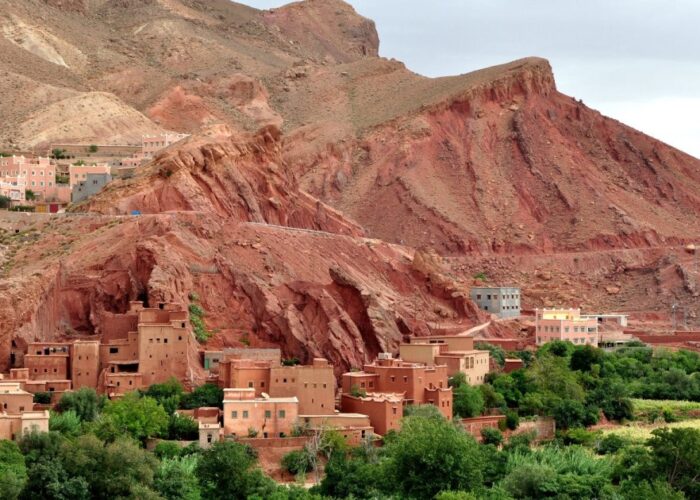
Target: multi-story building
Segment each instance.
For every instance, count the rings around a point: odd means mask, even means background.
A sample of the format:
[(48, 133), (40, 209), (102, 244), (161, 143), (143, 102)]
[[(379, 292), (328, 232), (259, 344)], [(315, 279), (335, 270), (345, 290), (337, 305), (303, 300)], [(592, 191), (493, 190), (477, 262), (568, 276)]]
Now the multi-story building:
[(103, 174), (110, 175), (111, 171), (110, 166), (105, 163), (86, 165), (69, 165), (69, 184), (72, 189), (82, 181), (86, 181), (88, 179), (88, 175), (93, 174)]
[(313, 415), (332, 414), (335, 409), (335, 391), (336, 381), (332, 367), (325, 358), (314, 358), (311, 365), (279, 366), (272, 366), (270, 373), (269, 394), (273, 397), (287, 397), (296, 396), (299, 401), (299, 414), (304, 415)]
[(25, 179), (26, 190), (30, 190), (40, 199), (44, 199), (47, 189), (55, 187), (56, 167), (54, 163), (48, 158), (29, 158), (22, 156), (14, 156), (10, 157), (0, 157), (0, 177), (21, 177)]
[(384, 435), (391, 430), (399, 431), (400, 427), (400, 423), (403, 416), (403, 407), (404, 405), (403, 394), (385, 393), (369, 392), (371, 393), (352, 395), (354, 394), (343, 393), (341, 397), (341, 406), (344, 412), (352, 413), (356, 413), (368, 416), (370, 423), (376, 434)]
[(33, 394), (21, 389), (21, 383), (13, 381), (0, 382), (0, 412), (11, 414), (18, 414), (27, 411), (33, 410)]
[[(447, 367), (443, 365), (435, 365), (429, 366), (425, 364), (409, 362), (399, 359), (393, 359), (390, 354), (384, 353), (373, 363), (365, 365), (362, 372), (350, 372), (343, 374), (342, 381), (343, 395), (349, 394), (358, 397), (371, 393), (380, 393), (401, 394), (405, 404), (434, 404), (448, 420), (452, 418), (452, 389), (448, 387)], [(356, 408), (363, 403), (355, 401), (352, 409), (342, 407), (343, 411), (366, 413)]]
[(144, 159), (152, 159), (157, 152), (187, 137), (189, 135), (172, 132), (167, 132), (165, 133), (153, 136), (144, 136), (142, 140), (142, 151)]
[(91, 197), (100, 192), (112, 179), (111, 175), (107, 173), (93, 174), (95, 173), (88, 173), (85, 180), (80, 181), (72, 187), (71, 194), (71, 203), (78, 203)]
[(26, 199), (26, 178), (23, 176), (0, 176), (0, 195), (9, 198), (13, 203), (18, 204), (23, 203)]
[(496, 315), (501, 318), (515, 317), (520, 316), (520, 288), (512, 287), (473, 287), (470, 292), (471, 300), (477, 304), (480, 309)]
[(490, 355), (488, 351), (474, 349), (474, 339), (468, 336), (452, 335), (453, 336), (410, 337), (410, 343), (400, 345), (400, 357), (406, 361), (424, 363), (428, 365), (445, 365), (449, 378), (459, 372), (464, 373), (469, 384), (474, 385), (483, 384), (490, 369)]
[(580, 309), (575, 309), (537, 309), (535, 318), (536, 334), (536, 341), (537, 345), (542, 345), (548, 342), (556, 340), (562, 340), (569, 341), (576, 345), (592, 345), (597, 347), (599, 342), (598, 333), (598, 321), (596, 317), (589, 317), (581, 316)]
[(299, 407), (299, 401), (295, 396), (289, 397), (272, 397), (265, 395), (257, 397), (253, 388), (226, 388), (224, 392), (224, 420), (223, 427), (225, 436), (252, 437), (283, 437), (291, 435), (294, 427), (298, 423)]

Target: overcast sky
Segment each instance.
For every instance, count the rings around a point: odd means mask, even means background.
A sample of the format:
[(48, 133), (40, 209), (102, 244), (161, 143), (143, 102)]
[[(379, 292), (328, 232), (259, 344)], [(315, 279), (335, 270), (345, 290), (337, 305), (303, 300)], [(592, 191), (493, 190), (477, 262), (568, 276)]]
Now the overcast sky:
[[(427, 76), (454, 75), (528, 56), (540, 56), (549, 59), (553, 67), (559, 91), (583, 100), (588, 105), (700, 158), (700, 0), (353, 0), (349, 0), (359, 13), (374, 20), (380, 35), (380, 55), (401, 60), (412, 70)], [(277, 0), (237, 0), (259, 8), (276, 7), (288, 2)]]

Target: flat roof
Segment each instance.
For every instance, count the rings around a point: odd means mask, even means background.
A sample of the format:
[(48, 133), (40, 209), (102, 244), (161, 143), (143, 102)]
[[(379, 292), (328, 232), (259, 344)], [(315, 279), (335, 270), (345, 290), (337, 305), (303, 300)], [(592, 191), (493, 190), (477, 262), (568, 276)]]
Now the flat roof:
[(503, 286), (483, 287), (479, 286), (475, 286), (471, 287), (471, 290), (493, 290), (512, 289), (516, 289), (520, 290), (520, 286), (510, 285), (501, 285)]
[(246, 399), (224, 399), (223, 403), (298, 403), (298, 400), (296, 396), (291, 397), (262, 398)]

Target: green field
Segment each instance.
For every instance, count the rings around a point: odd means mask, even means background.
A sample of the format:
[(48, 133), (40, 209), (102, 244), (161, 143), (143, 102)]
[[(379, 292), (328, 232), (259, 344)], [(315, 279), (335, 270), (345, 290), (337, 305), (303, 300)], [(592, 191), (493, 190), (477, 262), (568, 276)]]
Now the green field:
[(665, 427), (672, 428), (692, 428), (700, 430), (700, 419), (696, 419), (678, 422), (652, 425), (638, 425), (634, 424), (626, 426), (622, 426), (610, 429), (606, 429), (602, 431), (603, 436), (612, 434), (616, 434), (633, 442), (641, 444), (651, 437), (651, 432), (656, 429)]
[(632, 399), (634, 410), (635, 418), (644, 418), (653, 415), (659, 415), (666, 411), (679, 418), (687, 418), (693, 416), (699, 416), (694, 414), (700, 413), (700, 402), (677, 400), (656, 400)]

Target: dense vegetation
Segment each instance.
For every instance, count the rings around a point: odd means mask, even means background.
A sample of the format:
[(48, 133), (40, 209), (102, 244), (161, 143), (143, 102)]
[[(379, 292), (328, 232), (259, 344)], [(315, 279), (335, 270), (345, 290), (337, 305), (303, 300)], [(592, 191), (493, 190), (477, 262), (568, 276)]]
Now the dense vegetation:
[[(165, 499), (240, 498), (263, 499), (378, 498), (493, 499), (548, 498), (571, 499), (669, 499), (700, 498), (700, 429), (695, 425), (671, 424), (634, 435), (616, 431), (589, 431), (583, 427), (596, 421), (601, 413), (612, 419), (670, 420), (692, 417), (700, 397), (698, 374), (700, 359), (695, 353), (655, 351), (637, 345), (612, 353), (555, 342), (540, 350), (524, 370), (489, 376), (489, 383), (472, 388), (459, 376), (449, 380), (455, 392), (455, 412), (459, 415), (476, 415), (492, 407), (508, 412), (508, 427), (517, 428), (518, 420), (533, 415), (552, 415), (561, 428), (553, 442), (532, 444), (533, 435), (515, 431), (507, 436), (497, 429), (483, 430), (481, 445), (461, 427), (458, 420), (446, 421), (435, 406), (408, 407), (400, 431), (388, 433), (380, 449), (369, 441), (358, 447), (349, 447), (339, 433), (329, 432), (311, 437), (305, 449), (285, 455), (281, 465), (300, 479), (312, 473), (320, 484), (310, 489), (278, 485), (259, 469), (255, 452), (241, 443), (223, 442), (203, 451), (195, 444), (183, 448), (177, 441), (197, 440), (197, 424), (190, 418), (176, 415), (175, 410), (205, 406), (222, 406), (222, 390), (209, 384), (187, 394), (175, 379), (109, 402), (88, 388), (66, 394), (50, 418), (50, 433), (25, 435), (19, 443), (0, 441), (0, 497), (11, 499), (79, 499), (98, 498)], [(151, 437), (163, 439), (152, 452), (144, 448)], [(666, 401), (649, 401), (662, 396)]]
[[(486, 408), (499, 408), (503, 411), (517, 412), (522, 417), (539, 415), (555, 417), (558, 428), (565, 429), (597, 424), (601, 413), (609, 420), (623, 421), (635, 418), (633, 398), (700, 401), (700, 357), (696, 352), (653, 350), (642, 345), (634, 345), (609, 353), (590, 346), (575, 346), (568, 342), (552, 342), (540, 349), (525, 369), (518, 370), (509, 374), (495, 373), (488, 376), (488, 383), (479, 388)], [(473, 416), (475, 409), (464, 409), (459, 392), (455, 390), (455, 413), (464, 416)], [(655, 415), (649, 410), (650, 417), (664, 417), (662, 411)]]

